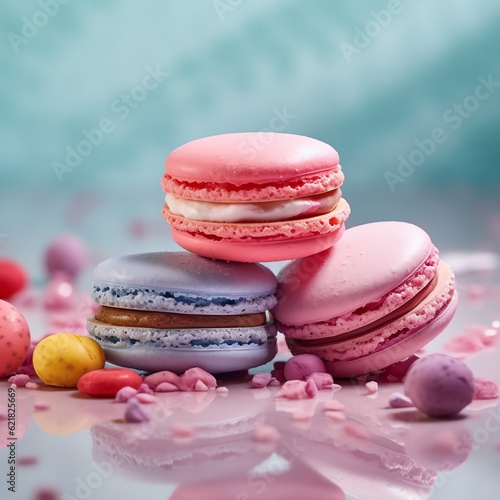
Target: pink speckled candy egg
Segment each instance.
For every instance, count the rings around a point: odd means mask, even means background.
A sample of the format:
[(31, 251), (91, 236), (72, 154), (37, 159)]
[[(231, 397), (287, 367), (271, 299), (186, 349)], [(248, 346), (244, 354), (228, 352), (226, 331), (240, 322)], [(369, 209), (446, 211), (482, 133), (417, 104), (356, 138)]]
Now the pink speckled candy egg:
[(0, 365), (0, 378), (14, 374), (24, 361), (28, 353), (31, 341), (29, 326), (21, 313), (13, 306), (10, 303), (0, 300), (0, 344), (1, 348)]
[(404, 380), (404, 388), (407, 395), (418, 409), (432, 417), (447, 417), (455, 415), (472, 402), (474, 393), (474, 378), (470, 369), (460, 360), (444, 354), (432, 354), (414, 362), (410, 368)]
[(45, 258), (45, 264), (47, 272), (51, 276), (58, 273), (62, 273), (69, 279), (75, 279), (87, 265), (88, 257), (88, 251), (86, 245), (79, 237), (72, 235), (64, 235), (55, 239), (49, 246), (46, 251)]

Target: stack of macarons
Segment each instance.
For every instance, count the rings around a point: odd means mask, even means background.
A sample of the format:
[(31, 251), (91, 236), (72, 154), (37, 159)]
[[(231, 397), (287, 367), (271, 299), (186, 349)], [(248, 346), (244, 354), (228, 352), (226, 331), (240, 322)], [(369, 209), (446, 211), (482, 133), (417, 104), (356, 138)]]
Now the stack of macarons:
[[(189, 253), (159, 253), (125, 256), (106, 261), (95, 270), (94, 297), (100, 306), (95, 318), (88, 321), (88, 331), (102, 345), (111, 362), (150, 371), (163, 370), (182, 371), (197, 365), (213, 373), (247, 369), (270, 361), (276, 353), (276, 325), (285, 335), (293, 354), (311, 353), (321, 357), (334, 377), (353, 376), (377, 370), (411, 355), (438, 334), (450, 322), (456, 307), (453, 272), (439, 259), (437, 250), (424, 230), (407, 223), (388, 222), (355, 227), (343, 232), (351, 209), (340, 192), (344, 177), (337, 153), (331, 146), (315, 139), (291, 134), (234, 133), (208, 137), (190, 142), (171, 152), (166, 161), (162, 185), (166, 195), (162, 213), (172, 228), (172, 238)], [(258, 262), (293, 260), (276, 277)]]

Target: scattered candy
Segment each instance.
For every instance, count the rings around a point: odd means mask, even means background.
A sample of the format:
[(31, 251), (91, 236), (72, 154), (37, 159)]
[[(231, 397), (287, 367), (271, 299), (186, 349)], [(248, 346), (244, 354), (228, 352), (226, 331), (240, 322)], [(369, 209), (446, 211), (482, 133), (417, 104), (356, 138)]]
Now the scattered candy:
[(333, 392), (336, 392), (343, 388), (342, 387), (341, 385), (337, 384), (333, 383), (335, 384), (332, 384), (331, 388)]
[(478, 378), (474, 378), (474, 392), (473, 399), (478, 400), (482, 400), (497, 399), (499, 396), (499, 392), (497, 384), (494, 382), (486, 379)]
[(293, 380), (285, 382), (280, 391), (277, 395), (277, 397), (280, 397), (293, 400), (296, 399), (307, 399), (310, 397), (306, 391), (306, 382), (299, 380)]
[(103, 368), (91, 371), (81, 376), (78, 382), (77, 388), (81, 392), (91, 396), (104, 397), (115, 397), (119, 390), (127, 386), (135, 389), (139, 389), (142, 383), (142, 378), (139, 374), (132, 370), (124, 368)]
[(173, 438), (180, 439), (191, 439), (194, 435), (194, 431), (193, 427), (186, 424), (180, 423), (175, 423), (170, 426), (170, 431)]
[(332, 375), (328, 373), (312, 372), (307, 378), (307, 380), (313, 380), (319, 390), (331, 389), (334, 384)]
[(179, 391), (179, 388), (175, 385), (171, 383), (167, 382), (163, 382), (156, 386), (155, 392), (174, 392)]
[(180, 377), (176, 373), (169, 371), (164, 370), (150, 375), (145, 377), (143, 382), (151, 388), (151, 389), (156, 390), (161, 383), (166, 382), (172, 384), (178, 388), (180, 381)]
[(28, 389), (35, 389), (35, 390), (39, 388), (39, 385), (35, 383), (31, 382), (27, 382), (25, 386)]
[(377, 393), (378, 389), (378, 383), (374, 381), (370, 381), (365, 384), (365, 386), (368, 392), (368, 394), (373, 394)]
[(403, 394), (401, 393), (395, 392), (390, 395), (389, 400), (389, 405), (393, 408), (401, 408), (414, 407), (413, 403), (410, 398)]
[(260, 443), (274, 443), (280, 439), (280, 432), (273, 426), (266, 424), (261, 424), (255, 429), (254, 434), (254, 440)]
[(268, 386), (270, 382), (271, 382), (273, 378), (270, 374), (265, 373), (262, 373), (254, 375), (250, 383), (252, 388), (262, 388)]
[(9, 384), (13, 384), (17, 387), (25, 387), (27, 383), (31, 382), (30, 381), (30, 377), (28, 375), (22, 374), (16, 375), (18, 374), (11, 376), (8, 380)]
[(45, 292), (43, 305), (46, 310), (51, 312), (58, 311), (70, 310), (74, 308), (77, 298), (75, 290), (72, 284), (65, 275), (57, 274), (51, 280), (47, 286)]
[(24, 361), (29, 350), (31, 340), (30, 335), (30, 330), (26, 321), (22, 315), (14, 306), (7, 302), (0, 300), (0, 343), (1, 347), (0, 368), (0, 378), (15, 374)]
[(273, 377), (272, 377), (270, 382), (269, 382), (268, 386), (280, 386), (281, 384), (279, 380)]
[(12, 260), (4, 259), (0, 259), (0, 299), (8, 300), (16, 294), (25, 288), (28, 280), (26, 273), (22, 266), (18, 263)]
[(141, 384), (137, 390), (138, 393), (143, 393), (153, 395), (154, 393), (154, 392), (147, 384), (143, 383), (141, 383)]
[(346, 408), (345, 407), (341, 402), (335, 399), (333, 399), (324, 403), (324, 410), (327, 411), (342, 411)]
[(49, 246), (46, 251), (45, 258), (45, 266), (50, 277), (57, 273), (64, 273), (70, 280), (74, 280), (86, 266), (88, 258), (88, 252), (86, 246), (82, 240), (76, 236), (72, 235), (63, 235), (54, 240)]
[(209, 389), (216, 388), (217, 384), (215, 377), (206, 371), (198, 367), (188, 369), (188, 370), (180, 376), (179, 389), (183, 391), (191, 391), (196, 390), (196, 385), (199, 380), (204, 383)]
[(150, 415), (139, 402), (136, 398), (132, 398), (126, 403), (125, 413), (124, 417), (127, 422), (136, 423), (141, 423), (149, 421), (152, 417)]
[(63, 333), (48, 336), (36, 346), (33, 356), (33, 364), (37, 375), (45, 384), (62, 387), (76, 387), (80, 378), (87, 372), (103, 368), (105, 361), (105, 356), (102, 347), (94, 340), (88, 337)]
[(317, 395), (318, 391), (318, 389), (315, 383), (314, 379), (309, 378), (306, 382), (305, 387), (305, 391), (306, 393), (309, 398), (313, 398)]
[(326, 373), (326, 368), (323, 361), (317, 356), (310, 354), (300, 354), (289, 359), (284, 366), (284, 376), (286, 380), (306, 380), (307, 377), (313, 373)]
[(224, 386), (220, 386), (215, 389), (215, 392), (220, 394), (227, 395), (229, 393), (229, 389), (228, 388)]
[(115, 401), (119, 403), (123, 403), (127, 402), (133, 397), (137, 394), (137, 390), (135, 388), (128, 386), (124, 386), (126, 387), (122, 387), (116, 394), (115, 397)]
[(445, 354), (432, 354), (415, 362), (408, 372), (404, 380), (405, 393), (413, 402), (418, 409), (432, 417), (445, 417), (452, 416), (458, 413), (472, 401), (474, 392), (474, 379), (471, 371), (463, 362)]
[(444, 351), (455, 357), (464, 358), (488, 348), (494, 344), (498, 338), (498, 328), (491, 327), (483, 325), (471, 325), (466, 331), (465, 335), (456, 336), (444, 345)]

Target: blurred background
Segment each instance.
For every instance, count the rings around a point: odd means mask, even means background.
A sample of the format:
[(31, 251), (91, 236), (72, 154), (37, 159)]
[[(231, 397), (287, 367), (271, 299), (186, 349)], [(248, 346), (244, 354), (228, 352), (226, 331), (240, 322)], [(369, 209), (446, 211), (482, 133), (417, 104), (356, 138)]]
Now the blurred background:
[(279, 131), (311, 136), (332, 144), (339, 152), (346, 179), (343, 191), (353, 210), (349, 225), (382, 219), (408, 220), (424, 226), (441, 250), (497, 250), (500, 240), (500, 204), (498, 194), (500, 175), (500, 56), (500, 3), (495, 0), (361, 0), (355, 1), (305, 0), (152, 0), (145, 2), (110, 0), (87, 2), (64, 0), (28, 0), (21, 2), (2, 2), (0, 9), (0, 256), (15, 256), (25, 264), (35, 280), (44, 278), (40, 255), (54, 236), (65, 232), (78, 233), (91, 248), (95, 262), (114, 254), (176, 248), (160, 213), (164, 196), (159, 186), (165, 158), (174, 148), (192, 139), (225, 132), (266, 130), (278, 123)]

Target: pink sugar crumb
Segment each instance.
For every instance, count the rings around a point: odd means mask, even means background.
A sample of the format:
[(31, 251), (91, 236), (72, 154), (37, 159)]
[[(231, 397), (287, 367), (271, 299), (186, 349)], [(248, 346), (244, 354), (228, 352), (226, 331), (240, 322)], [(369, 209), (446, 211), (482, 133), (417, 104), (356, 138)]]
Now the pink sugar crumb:
[(178, 387), (180, 382), (180, 377), (176, 373), (169, 371), (165, 370), (149, 375), (144, 378), (143, 383), (145, 384), (153, 390), (156, 390), (158, 386), (162, 383), (168, 383)]
[(268, 385), (271, 386), (280, 386), (281, 384), (279, 380), (273, 377), (272, 378)]
[(201, 380), (197, 380), (194, 389), (196, 392), (201, 392), (208, 391), (209, 389), (207, 385), (202, 381)]
[(342, 411), (333, 411), (329, 410), (324, 412), (325, 416), (331, 420), (336, 423), (344, 422), (346, 420), (346, 416), (344, 412)]
[(126, 403), (125, 413), (124, 417), (127, 422), (136, 423), (141, 423), (146, 422), (151, 420), (151, 417), (147, 410), (144, 409), (137, 399), (132, 398)]
[(254, 388), (262, 388), (268, 386), (273, 378), (270, 374), (264, 373), (260, 373), (262, 374), (258, 374), (254, 375), (250, 383), (251, 387)]
[(332, 388), (334, 384), (333, 378), (331, 374), (327, 373), (313, 372), (307, 377), (306, 381), (313, 380), (316, 385), (318, 390), (323, 390)]
[(336, 392), (342, 389), (342, 386), (338, 384), (334, 384), (336, 383), (332, 384), (331, 389), (334, 391), (332, 392)]
[(341, 402), (335, 399), (333, 399), (324, 403), (324, 410), (327, 411), (342, 411), (346, 408), (345, 407)]
[(37, 490), (34, 495), (34, 500), (59, 500), (62, 498), (61, 497), (60, 493), (56, 490), (52, 488), (48, 487), (42, 487)]
[(414, 406), (410, 398), (403, 394), (401, 393), (395, 392), (390, 395), (389, 400), (389, 404), (391, 408), (403, 408), (412, 407)]
[(461, 358), (466, 357), (481, 351), (490, 347), (496, 343), (499, 337), (498, 334), (499, 330), (498, 328), (481, 325), (470, 325), (467, 329), (464, 335), (456, 336), (444, 345), (444, 351), (449, 354)]
[(292, 400), (301, 399), (307, 399), (311, 397), (306, 391), (306, 382), (299, 380), (292, 380), (284, 383), (280, 391), (276, 396)]
[(255, 429), (253, 437), (256, 442), (263, 443), (272, 443), (277, 442), (280, 438), (280, 432), (273, 426), (266, 424), (261, 424)]
[(16, 459), (16, 463), (20, 466), (33, 466), (38, 464), (38, 457), (32, 455), (30, 456), (23, 456), (19, 457)]
[(151, 394), (147, 393), (137, 393), (135, 397), (140, 403), (147, 404), (153, 404), (158, 402), (159, 401), (157, 397)]
[(499, 396), (499, 392), (497, 384), (494, 382), (486, 379), (478, 378), (474, 378), (474, 394), (473, 399), (478, 400), (482, 400), (497, 399)]
[(27, 384), (31, 382), (30, 376), (24, 374), (20, 374), (18, 375), (14, 375), (9, 378), (8, 381), (10, 384), (14, 384), (17, 387), (26, 387), (26, 383)]
[(163, 382), (156, 386), (155, 391), (156, 392), (174, 392), (179, 391), (179, 388), (175, 385), (171, 383), (167, 382)]
[(127, 402), (133, 397), (137, 394), (137, 390), (129, 386), (125, 386), (118, 391), (115, 396), (115, 401), (119, 403), (123, 403)]
[(45, 411), (49, 409), (50, 409), (50, 405), (46, 403), (42, 402), (40, 402), (34, 404), (34, 410), (39, 411)]
[(229, 389), (228, 388), (224, 386), (220, 386), (215, 389), (215, 392), (219, 394), (226, 395), (229, 393)]
[(170, 431), (173, 438), (180, 439), (190, 439), (194, 437), (194, 431), (193, 427), (186, 424), (180, 423), (175, 423), (170, 426)]
[(449, 431), (441, 431), (434, 439), (434, 444), (436, 445), (437, 451), (440, 451), (444, 453), (453, 453), (461, 444), (461, 440), (455, 432)]
[(365, 386), (368, 392), (368, 394), (376, 394), (378, 391), (378, 383), (374, 381), (370, 381), (365, 384)]
[(33, 382), (27, 382), (25, 386), (28, 389), (33, 389), (35, 390), (39, 388), (39, 384), (37, 384)]
[(308, 379), (305, 384), (305, 391), (307, 395), (309, 398), (313, 398), (317, 395), (318, 391), (318, 389), (314, 380), (315, 379)]

